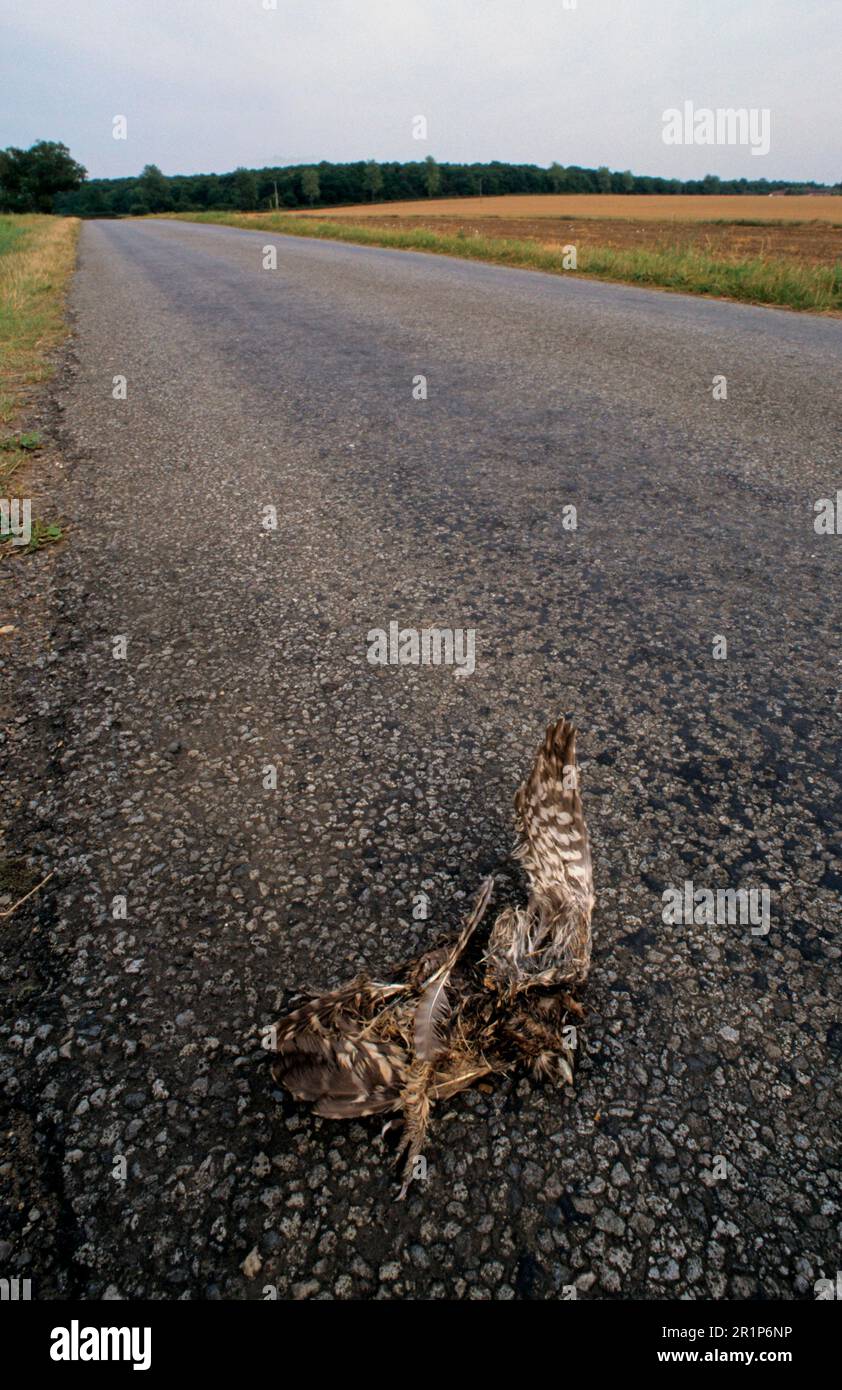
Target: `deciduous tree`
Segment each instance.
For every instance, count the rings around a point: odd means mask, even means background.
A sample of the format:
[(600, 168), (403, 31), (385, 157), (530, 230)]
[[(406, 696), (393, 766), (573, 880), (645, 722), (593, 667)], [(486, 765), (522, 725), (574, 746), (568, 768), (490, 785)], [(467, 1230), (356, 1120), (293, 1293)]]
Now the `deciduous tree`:
[(60, 142), (38, 141), (27, 151), (12, 147), (0, 152), (0, 209), (11, 212), (32, 212), (49, 213), (53, 211), (55, 195), (79, 188), (86, 176), (86, 170), (72, 158), (68, 148)]

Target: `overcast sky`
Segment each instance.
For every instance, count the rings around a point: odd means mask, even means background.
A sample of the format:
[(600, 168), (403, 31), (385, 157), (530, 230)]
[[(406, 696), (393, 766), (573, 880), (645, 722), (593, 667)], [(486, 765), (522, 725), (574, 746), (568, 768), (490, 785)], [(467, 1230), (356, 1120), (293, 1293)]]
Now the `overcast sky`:
[[(276, 0), (204, 0), (0, 0), (0, 146), (27, 146), (39, 138), (63, 140), (92, 176), (132, 175), (154, 162), (167, 173), (222, 172), (235, 168), (328, 160), (436, 158), (442, 161), (562, 162), (683, 178), (705, 175), (841, 180), (840, 93), (842, 86), (842, 0), (576, 0), (479, 0)], [(689, 100), (697, 107), (770, 108), (770, 153), (754, 157), (748, 147), (667, 146), (663, 141), (663, 112)], [(428, 120), (428, 140), (414, 140), (411, 121), (420, 114)], [(128, 139), (111, 137), (115, 115), (127, 117)]]

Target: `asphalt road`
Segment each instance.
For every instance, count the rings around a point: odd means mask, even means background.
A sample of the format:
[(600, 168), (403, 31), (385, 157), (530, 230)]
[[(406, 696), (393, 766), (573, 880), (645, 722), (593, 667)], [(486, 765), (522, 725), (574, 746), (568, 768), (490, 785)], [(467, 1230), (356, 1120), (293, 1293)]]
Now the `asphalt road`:
[[(840, 488), (840, 322), (404, 253), (158, 221), (85, 224), (72, 302), (75, 335), (47, 421), (66, 461), (57, 500), (72, 529), (58, 554), (37, 559), (48, 617), (43, 648), (14, 673), (18, 711), (4, 796), (17, 849), (55, 879), (3, 926), (4, 974), (14, 1007), (0, 1038), (7, 1100), (3, 1270), (32, 1278), (34, 1297), (548, 1299), (574, 1284), (579, 1298), (805, 1298), (839, 1266), (839, 691), (839, 537), (815, 533), (813, 503)], [(574, 1093), (511, 1078), (441, 1106), (428, 1151), (429, 1176), (402, 1202), (378, 1119), (346, 1125), (316, 1119), (274, 1089), (259, 1034), (296, 989), (331, 986), (364, 968), (377, 975), (454, 925), (483, 874), (499, 872), (498, 904), (520, 889), (509, 852), (512, 795), (547, 721), (565, 711), (577, 720), (598, 898), (593, 965)], [(370, 664), (367, 633), (390, 624), (476, 630), (476, 670)], [(663, 892), (690, 879), (696, 887), (770, 889), (771, 927), (663, 923)], [(263, 246), (277, 247), (277, 269), (263, 269)], [(427, 400), (412, 398), (416, 376), (427, 377)]]

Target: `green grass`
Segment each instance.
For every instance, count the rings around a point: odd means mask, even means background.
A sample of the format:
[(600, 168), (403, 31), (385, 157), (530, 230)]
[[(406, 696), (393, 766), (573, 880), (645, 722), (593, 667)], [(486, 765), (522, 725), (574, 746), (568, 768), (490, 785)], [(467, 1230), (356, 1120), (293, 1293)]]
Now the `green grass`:
[(842, 261), (826, 267), (768, 258), (728, 261), (694, 249), (614, 249), (592, 245), (579, 246), (577, 271), (564, 270), (562, 249), (518, 239), (438, 232), (425, 228), (387, 228), (295, 217), (284, 213), (247, 214), (218, 212), (174, 215), (180, 220), (229, 225), (257, 232), (269, 232), (447, 255), (533, 270), (607, 280), (804, 311), (842, 311)]
[(33, 518), (29, 543), (24, 549), (24, 553), (32, 553), (40, 549), (45, 545), (62, 540), (64, 532), (60, 523), (44, 523), (38, 518)]
[[(46, 523), (37, 517), (32, 517), (29, 539), (25, 545), (15, 545), (12, 535), (0, 535), (0, 553), (16, 556), (31, 554), (36, 552), (45, 546), (57, 542), (63, 538), (64, 532), (60, 523), (56, 522)], [(9, 478), (7, 474), (5, 478), (0, 484), (0, 489), (5, 490), (5, 484)]]
[(0, 439), (0, 451), (11, 453), (21, 452), (25, 453), (34, 452), (42, 447), (41, 436), (36, 432), (25, 432), (18, 435), (13, 435), (6, 438)]
[(0, 256), (8, 254), (19, 240), (25, 236), (24, 228), (20, 224), (20, 219), (9, 216), (0, 216)]

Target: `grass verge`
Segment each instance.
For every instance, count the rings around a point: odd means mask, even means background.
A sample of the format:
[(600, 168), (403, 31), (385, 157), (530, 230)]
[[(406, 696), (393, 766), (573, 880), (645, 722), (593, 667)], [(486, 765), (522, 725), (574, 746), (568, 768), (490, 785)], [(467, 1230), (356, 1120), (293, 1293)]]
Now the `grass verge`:
[(282, 213), (223, 213), (165, 214), (185, 220), (354, 243), (436, 253), (516, 267), (659, 288), (762, 305), (780, 306), (802, 311), (823, 312), (842, 311), (842, 261), (830, 266), (800, 264), (767, 257), (737, 261), (720, 259), (700, 251), (682, 248), (620, 250), (596, 245), (579, 246), (577, 271), (565, 270), (563, 247), (503, 237), (449, 234), (424, 228), (410, 229), (373, 228), (360, 224), (298, 217)]
[[(31, 388), (49, 377), (52, 371), (51, 352), (66, 334), (65, 299), (69, 279), (75, 263), (79, 219), (34, 215), (1, 215), (0, 220), (0, 497), (9, 500), (13, 490), (21, 492), (20, 478), (14, 478), (29, 457), (41, 447), (40, 437), (34, 432), (12, 433)], [(61, 538), (62, 528), (56, 523), (46, 523), (35, 517), (32, 522), (30, 537), (25, 547), (16, 546), (10, 534), (0, 533), (0, 543), (5, 554), (29, 553)]]
[(0, 215), (0, 363), (0, 426), (8, 428), (15, 419), (29, 388), (50, 375), (49, 352), (65, 335), (64, 303), (69, 278), (74, 266), (79, 219), (34, 215)]

